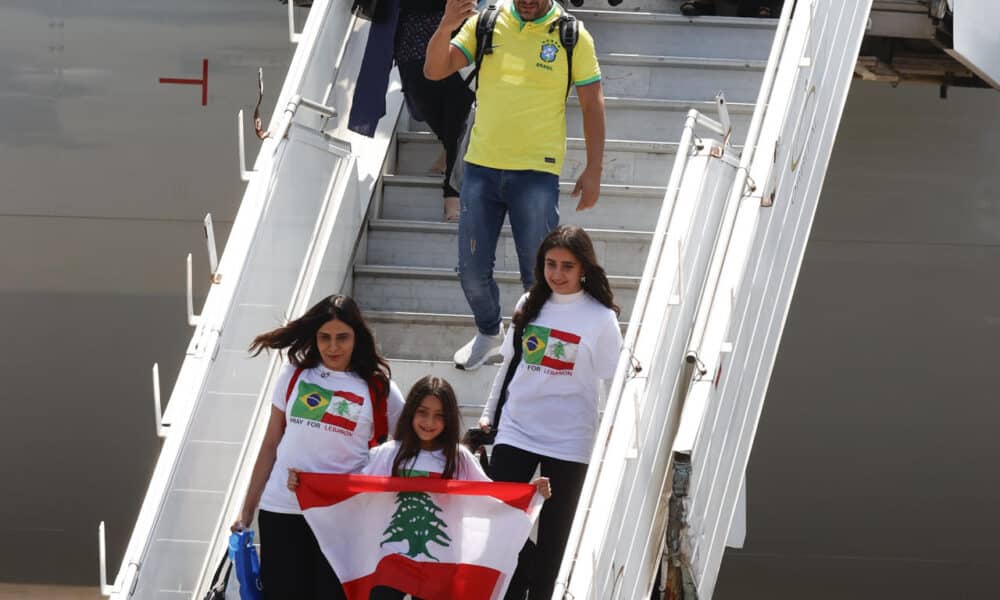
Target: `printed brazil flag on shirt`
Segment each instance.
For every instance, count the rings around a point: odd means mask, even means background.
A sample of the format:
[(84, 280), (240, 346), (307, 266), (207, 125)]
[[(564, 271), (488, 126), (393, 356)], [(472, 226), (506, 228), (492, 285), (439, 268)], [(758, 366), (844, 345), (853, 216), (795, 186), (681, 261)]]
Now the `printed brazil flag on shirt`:
[(297, 388), (296, 399), (292, 408), (291, 416), (308, 420), (318, 421), (339, 427), (353, 432), (356, 427), (359, 417), (364, 405), (364, 397), (348, 391), (338, 390), (329, 390), (317, 385), (300, 381)]
[(573, 371), (581, 338), (576, 334), (535, 325), (528, 325), (525, 329), (522, 340), (522, 350), (524, 363), (538, 365), (556, 370), (562, 370)]

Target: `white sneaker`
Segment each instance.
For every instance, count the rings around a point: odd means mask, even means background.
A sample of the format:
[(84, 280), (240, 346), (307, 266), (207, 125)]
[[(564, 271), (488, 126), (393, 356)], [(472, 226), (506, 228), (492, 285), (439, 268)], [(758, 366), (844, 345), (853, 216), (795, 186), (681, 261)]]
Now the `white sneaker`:
[(478, 368), (484, 364), (493, 364), (502, 362), (501, 348), (503, 340), (503, 330), (497, 334), (492, 336), (479, 333), (469, 342), (457, 351), (454, 356), (454, 360), (456, 368), (470, 371)]

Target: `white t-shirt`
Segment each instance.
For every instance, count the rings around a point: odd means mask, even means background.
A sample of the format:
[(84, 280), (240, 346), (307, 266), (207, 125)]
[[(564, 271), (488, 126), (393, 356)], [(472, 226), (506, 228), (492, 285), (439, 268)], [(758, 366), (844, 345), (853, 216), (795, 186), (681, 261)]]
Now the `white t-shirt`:
[[(537, 317), (526, 327), (522, 337), (522, 358), (508, 389), (508, 398), (501, 415), (496, 442), (557, 459), (583, 463), (589, 461), (598, 426), (599, 381), (613, 377), (622, 344), (622, 338), (616, 314), (583, 291), (569, 295), (554, 294), (543, 306)], [(491, 420), (513, 352), (513, 325), (508, 328), (502, 349), (504, 360), (495, 378), (483, 416)], [(527, 298), (526, 294), (518, 302), (518, 310)]]
[[(401, 465), (401, 475), (409, 477), (440, 477), (445, 468), (446, 460), (444, 454), (441, 450), (429, 451), (422, 450), (412, 459)], [(370, 463), (360, 472), (365, 475), (382, 476), (392, 476), (392, 465), (399, 448), (399, 441), (391, 440), (371, 450)], [(459, 445), (456, 468), (453, 479), (471, 481), (491, 481), (482, 468), (477, 458), (464, 445)]]
[[(285, 413), (286, 428), (277, 449), (277, 457), (261, 499), (260, 508), (276, 513), (301, 514), (295, 494), (287, 489), (288, 468), (321, 473), (351, 473), (360, 471), (368, 462), (369, 444), (374, 428), (372, 404), (367, 383), (355, 373), (332, 371), (322, 365), (302, 371), (286, 404), (286, 393), (296, 367), (287, 364), (279, 376), (272, 395), (272, 404)], [(394, 382), (390, 382), (387, 406), (388, 432), (392, 433), (402, 410), (402, 395)]]

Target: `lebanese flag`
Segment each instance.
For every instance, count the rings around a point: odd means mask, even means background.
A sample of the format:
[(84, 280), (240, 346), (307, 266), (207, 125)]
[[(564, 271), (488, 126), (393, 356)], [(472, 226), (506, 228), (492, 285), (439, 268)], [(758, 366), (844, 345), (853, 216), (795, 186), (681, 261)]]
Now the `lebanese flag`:
[(541, 365), (558, 370), (573, 370), (575, 363), (578, 346), (581, 340), (580, 336), (554, 329), (550, 329), (544, 355), (541, 361)]
[(505, 593), (519, 554), (541, 509), (542, 499), (531, 484), (446, 480), (421, 477), (401, 478), (330, 474), (299, 473), (298, 502), (323, 551), (343, 585), (348, 600), (368, 600), (372, 587), (386, 586), (425, 600), (499, 600)]

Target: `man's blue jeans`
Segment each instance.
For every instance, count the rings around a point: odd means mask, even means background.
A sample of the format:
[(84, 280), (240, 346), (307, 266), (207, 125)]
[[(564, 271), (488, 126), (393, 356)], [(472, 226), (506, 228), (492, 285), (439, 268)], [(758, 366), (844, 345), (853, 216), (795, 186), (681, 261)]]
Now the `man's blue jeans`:
[(461, 193), (461, 215), (459, 225), (459, 273), (461, 285), (474, 316), (478, 330), (483, 334), (494, 335), (500, 331), (501, 311), (498, 287), (493, 276), (498, 238), (506, 215), (508, 214), (518, 257), (521, 279), (525, 290), (532, 284), (535, 259), (538, 248), (545, 235), (559, 224), (558, 193), (558, 175), (528, 170), (501, 170), (465, 163)]

